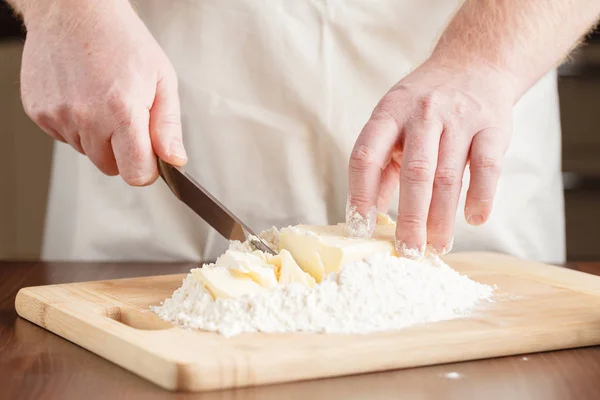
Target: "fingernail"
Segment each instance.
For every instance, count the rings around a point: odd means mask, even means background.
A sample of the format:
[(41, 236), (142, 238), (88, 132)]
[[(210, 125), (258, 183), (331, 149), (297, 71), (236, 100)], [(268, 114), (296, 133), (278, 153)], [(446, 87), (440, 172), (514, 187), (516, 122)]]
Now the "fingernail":
[(177, 137), (177, 138), (172, 139), (169, 145), (168, 154), (169, 156), (173, 156), (180, 159), (180, 160), (187, 161), (187, 155), (184, 147), (181, 138)]
[(395, 245), (397, 254), (399, 257), (403, 257), (415, 260), (422, 259), (424, 256), (424, 246), (415, 245), (400, 241), (396, 240)]
[(483, 216), (479, 215), (469, 215), (467, 218), (467, 222), (471, 225), (478, 226), (476, 225), (481, 225), (484, 221), (484, 220)]
[(439, 256), (442, 256), (448, 254), (452, 249), (454, 241), (453, 237), (446, 245), (440, 246), (429, 244), (428, 245), (428, 249), (435, 254)]
[(442, 249), (443, 251), (444, 252), (440, 255), (443, 255), (448, 253), (453, 250), (452, 249), (454, 244), (454, 237), (452, 237), (449, 243)]
[(346, 208), (346, 226), (349, 236), (359, 238), (370, 238), (375, 228), (377, 217), (377, 210), (374, 206), (369, 210), (365, 216), (361, 215), (357, 210), (357, 207), (350, 204), (350, 200), (348, 198)]

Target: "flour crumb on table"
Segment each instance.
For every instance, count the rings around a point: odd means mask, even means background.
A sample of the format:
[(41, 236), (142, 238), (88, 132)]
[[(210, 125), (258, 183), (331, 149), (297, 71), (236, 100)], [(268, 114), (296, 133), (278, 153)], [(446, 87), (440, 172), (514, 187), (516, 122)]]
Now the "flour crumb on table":
[[(232, 242), (228, 251), (213, 264), (194, 269), (186, 276), (181, 287), (160, 305), (150, 308), (163, 319), (183, 327), (216, 332), (228, 337), (248, 332), (262, 332), (273, 333), (296, 332), (360, 334), (401, 329), (412, 325), (466, 317), (480, 301), (489, 299), (493, 291), (492, 287), (478, 283), (455, 271), (438, 259), (433, 262), (424, 258), (418, 261), (396, 256), (393, 244), (394, 225), (377, 226), (372, 239), (347, 238), (337, 235), (346, 229), (341, 225), (330, 227), (297, 226), (263, 232), (260, 236), (281, 253), (275, 256), (254, 250), (246, 243)], [(388, 249), (385, 240), (392, 240)]]
[(462, 376), (460, 373), (456, 372), (447, 372), (449, 373), (444, 373), (442, 376), (445, 378), (449, 379), (454, 380), (460, 379)]

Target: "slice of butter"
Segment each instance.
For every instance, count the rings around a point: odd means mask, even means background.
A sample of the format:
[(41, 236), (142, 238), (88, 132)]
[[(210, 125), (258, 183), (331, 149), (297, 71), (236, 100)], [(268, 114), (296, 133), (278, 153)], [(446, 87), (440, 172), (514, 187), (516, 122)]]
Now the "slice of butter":
[(258, 284), (248, 276), (234, 274), (230, 269), (213, 265), (195, 269), (191, 271), (194, 276), (212, 295), (214, 299), (221, 298), (233, 298), (248, 294), (254, 294), (266, 290), (262, 286)]
[(278, 281), (280, 285), (284, 285), (292, 283), (297, 283), (309, 287), (313, 287), (316, 283), (313, 277), (301, 269), (288, 250), (283, 249), (280, 253), (272, 257), (269, 261), (272, 264), (277, 268), (278, 276), (279, 276)]
[(388, 215), (380, 212), (377, 213), (376, 225), (379, 226), (395, 226), (396, 224), (394, 220)]
[(344, 264), (365, 258), (373, 253), (385, 253), (396, 255), (394, 240), (395, 224), (378, 224), (371, 239), (352, 238), (347, 236), (345, 224), (339, 224), (332, 226), (320, 226), (300, 225), (284, 228), (280, 232), (279, 247), (289, 251), (299, 266), (308, 273), (318, 282), (322, 281), (324, 277), (333, 272), (339, 272)]
[(271, 288), (277, 285), (277, 280), (275, 272), (272, 266), (268, 264), (265, 253), (260, 252), (246, 253), (235, 251), (228, 251), (217, 260), (216, 265), (225, 268), (229, 268), (234, 275), (248, 276), (255, 282), (265, 288)]

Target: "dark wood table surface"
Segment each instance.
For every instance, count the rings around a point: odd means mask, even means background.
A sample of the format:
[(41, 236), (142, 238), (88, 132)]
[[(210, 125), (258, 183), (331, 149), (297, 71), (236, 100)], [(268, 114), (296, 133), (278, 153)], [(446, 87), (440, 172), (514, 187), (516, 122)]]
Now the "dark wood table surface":
[[(26, 286), (188, 272), (195, 264), (153, 264), (0, 262), (0, 399), (209, 399), (393, 399), (545, 399), (600, 399), (600, 347), (593, 347), (410, 369), (251, 388), (196, 394), (167, 392), (137, 376), (17, 316), (14, 307), (14, 299), (18, 289)], [(600, 263), (571, 263), (568, 267), (600, 275)]]

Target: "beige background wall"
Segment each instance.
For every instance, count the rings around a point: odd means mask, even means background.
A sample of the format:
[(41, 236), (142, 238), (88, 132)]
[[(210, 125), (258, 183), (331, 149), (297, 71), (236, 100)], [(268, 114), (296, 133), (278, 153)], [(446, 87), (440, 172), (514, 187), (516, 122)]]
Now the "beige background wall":
[(20, 101), (18, 79), (22, 46), (22, 42), (18, 40), (0, 42), (0, 259), (34, 259), (39, 258), (45, 213), (51, 161), (52, 141), (35, 126), (24, 113)]

